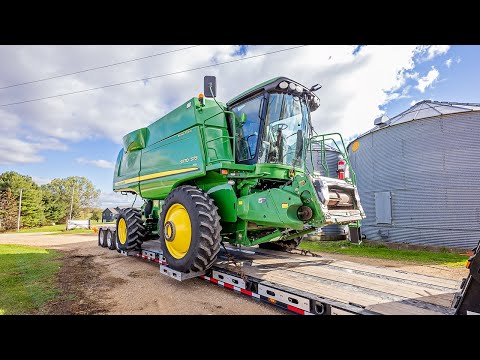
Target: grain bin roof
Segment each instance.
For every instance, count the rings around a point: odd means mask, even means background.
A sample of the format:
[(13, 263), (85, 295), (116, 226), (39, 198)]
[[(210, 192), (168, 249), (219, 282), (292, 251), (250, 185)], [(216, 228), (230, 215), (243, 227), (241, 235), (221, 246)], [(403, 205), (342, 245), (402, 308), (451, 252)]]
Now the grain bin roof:
[(444, 115), (448, 114), (459, 113), (474, 111), (480, 111), (480, 104), (474, 103), (441, 102), (440, 101), (424, 100), (415, 104), (405, 111), (390, 119), (380, 126), (376, 126), (370, 130), (357, 137), (358, 138), (362, 137), (377, 130), (407, 122), (422, 119)]
[(417, 103), (407, 110), (401, 113), (388, 121), (388, 125), (393, 125), (410, 121), (415, 120), (448, 114), (472, 111), (480, 111), (480, 104), (447, 102), (442, 102), (427, 100), (425, 100)]

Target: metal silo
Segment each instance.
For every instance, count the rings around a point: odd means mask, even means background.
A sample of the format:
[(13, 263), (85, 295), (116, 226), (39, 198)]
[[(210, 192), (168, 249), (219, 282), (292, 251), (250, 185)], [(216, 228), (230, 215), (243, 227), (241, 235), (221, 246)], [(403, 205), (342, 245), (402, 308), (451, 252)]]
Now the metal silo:
[(306, 162), (307, 166), (309, 172), (312, 172), (312, 159), (313, 161), (313, 171), (318, 172), (323, 176), (333, 177), (337, 177), (337, 164), (340, 156), (340, 152), (334, 148), (328, 145), (325, 145), (325, 156), (326, 164), (322, 164), (322, 159), (320, 146), (317, 144), (312, 144), (312, 158), (308, 157)]
[(480, 104), (441, 102), (426, 100), (416, 104), (404, 112), (389, 120), (377, 118), (373, 129), (362, 135), (348, 145), (348, 150), (352, 166), (356, 174), (358, 190), (367, 218), (362, 221), (362, 232), (369, 240), (380, 240), (398, 243), (416, 244), (470, 249), (477, 245), (480, 228), (480, 168), (477, 163), (477, 158), (480, 153)]
[[(329, 145), (325, 145), (325, 161), (322, 161), (321, 149), (317, 143), (312, 146), (312, 158), (308, 157), (306, 163), (308, 171), (312, 173), (313, 171), (318, 172), (323, 176), (333, 177), (337, 178), (337, 169), (338, 161), (341, 157), (339, 151)], [(316, 236), (324, 240), (339, 240), (346, 239), (348, 232), (348, 225), (334, 225), (336, 224), (323, 227), (318, 231), (314, 233), (309, 237), (314, 240)], [(311, 169), (313, 164), (313, 170)]]

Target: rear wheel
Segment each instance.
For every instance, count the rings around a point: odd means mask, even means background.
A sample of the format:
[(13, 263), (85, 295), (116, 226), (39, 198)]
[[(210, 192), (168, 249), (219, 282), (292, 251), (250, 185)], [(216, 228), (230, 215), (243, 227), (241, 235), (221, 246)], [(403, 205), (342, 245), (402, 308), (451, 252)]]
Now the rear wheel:
[(284, 250), (293, 249), (297, 248), (301, 241), (303, 237), (302, 235), (302, 237), (298, 237), (293, 239), (282, 241), (268, 242), (259, 244), (259, 248), (274, 250)]
[(133, 208), (127, 208), (120, 210), (116, 224), (116, 236), (118, 240), (118, 246), (120, 250), (130, 250), (141, 246), (146, 237), (146, 230), (141, 217), (141, 211)]
[(98, 232), (98, 245), (102, 247), (106, 247), (107, 246), (106, 241), (106, 230), (104, 230), (100, 229)]
[(193, 272), (205, 270), (211, 266), (215, 260), (220, 249), (221, 232), (220, 218), (212, 199), (206, 194), (194, 186), (185, 185), (177, 188), (171, 192), (165, 200), (159, 220), (159, 233), (162, 250), (168, 266), (175, 270), (183, 272)]
[(118, 252), (120, 253), (121, 251), (119, 244), (120, 244), (118, 239), (118, 235), (117, 237), (115, 232), (114, 238), (115, 248), (117, 251)]
[(106, 242), (108, 249), (112, 250), (116, 249), (116, 247), (114, 235), (112, 230), (108, 229), (106, 235)]

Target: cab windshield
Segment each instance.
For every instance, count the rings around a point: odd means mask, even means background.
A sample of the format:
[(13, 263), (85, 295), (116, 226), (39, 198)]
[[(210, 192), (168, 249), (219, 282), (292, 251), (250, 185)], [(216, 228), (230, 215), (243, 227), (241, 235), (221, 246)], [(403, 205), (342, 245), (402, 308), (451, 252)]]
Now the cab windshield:
[(240, 162), (252, 163), (258, 154), (257, 163), (264, 163), (279, 164), (302, 168), (304, 161), (304, 140), (309, 120), (308, 108), (304, 99), (296, 95), (284, 93), (269, 93), (268, 102), (264, 121), (262, 122), (263, 95), (254, 98), (232, 109), (239, 118), (243, 118), (236, 130), (237, 157)]
[(269, 97), (267, 111), (265, 119), (265, 126), (260, 146), (258, 162), (280, 164), (297, 167), (303, 167), (304, 138), (308, 122), (308, 109), (304, 100), (298, 96), (284, 93), (272, 93)]

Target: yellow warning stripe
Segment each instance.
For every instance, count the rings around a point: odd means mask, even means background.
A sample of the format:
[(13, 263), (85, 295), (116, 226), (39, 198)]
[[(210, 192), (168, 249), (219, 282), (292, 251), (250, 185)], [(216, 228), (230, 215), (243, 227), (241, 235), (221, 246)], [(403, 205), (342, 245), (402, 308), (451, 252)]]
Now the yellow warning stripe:
[(136, 177), (123, 180), (115, 183), (116, 184), (113, 185), (118, 186), (135, 182), (157, 178), (172, 175), (198, 170), (200, 168), (194, 167), (190, 168), (187, 168), (167, 171), (150, 174)]

